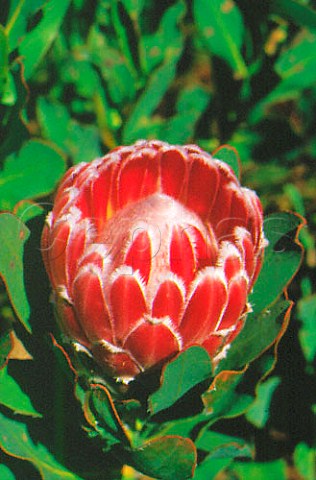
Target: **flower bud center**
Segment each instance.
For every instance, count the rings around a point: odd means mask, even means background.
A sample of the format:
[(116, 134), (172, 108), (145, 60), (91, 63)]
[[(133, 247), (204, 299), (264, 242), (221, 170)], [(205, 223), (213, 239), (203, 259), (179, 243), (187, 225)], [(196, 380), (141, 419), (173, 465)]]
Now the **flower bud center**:
[[(203, 238), (205, 243), (209, 243), (209, 232), (199, 217), (176, 200), (166, 195), (158, 193), (128, 205), (113, 216), (106, 224), (105, 228), (99, 235), (98, 242), (105, 244), (110, 253), (109, 262), (113, 270), (126, 262), (126, 257), (131, 250), (133, 256), (138, 258), (138, 262), (150, 262), (150, 274), (148, 282), (148, 289), (154, 291), (161, 280), (170, 269), (170, 264), (173, 260), (182, 262), (186, 262), (186, 258), (172, 258), (170, 247), (174, 233), (177, 232), (177, 242), (181, 244), (182, 237), (187, 243), (192, 236), (192, 244), (191, 248), (194, 254), (195, 243), (193, 229), (198, 230)], [(136, 246), (136, 240), (141, 235), (146, 236), (150, 248), (145, 251), (145, 246)], [(137, 258), (134, 258), (135, 262), (137, 264)], [(176, 255), (179, 256), (179, 250)]]

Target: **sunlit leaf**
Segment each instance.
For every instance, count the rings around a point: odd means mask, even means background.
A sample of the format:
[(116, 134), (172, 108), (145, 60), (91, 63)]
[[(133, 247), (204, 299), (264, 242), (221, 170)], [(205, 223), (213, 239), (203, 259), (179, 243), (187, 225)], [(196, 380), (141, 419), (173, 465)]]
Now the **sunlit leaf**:
[(158, 67), (150, 78), (149, 82), (128, 119), (125, 125), (123, 135), (124, 142), (131, 143), (137, 139), (143, 137), (142, 132), (151, 125), (152, 120), (150, 118), (153, 112), (158, 105), (174, 77), (175, 73), (175, 68), (176, 66), (174, 62), (170, 62)]
[(136, 34), (133, 28), (133, 24), (128, 21), (129, 17), (123, 3), (118, 1), (119, 2), (111, 2), (111, 16), (112, 24), (115, 30), (118, 43), (120, 47), (121, 52), (126, 60), (126, 64), (129, 70), (131, 78), (136, 82), (138, 77), (137, 70), (139, 59), (136, 53), (137, 49), (133, 49), (133, 47), (138, 41)]
[(171, 406), (192, 388), (206, 379), (211, 377), (212, 373), (212, 366), (209, 355), (202, 347), (191, 347), (182, 353), (174, 360), (167, 364), (162, 375), (162, 383), (160, 388), (149, 397), (149, 407), (152, 415)]
[(28, 320), (30, 311), (29, 306), (24, 287), (23, 272), (23, 247), (29, 235), (29, 231), (26, 226), (22, 223), (20, 219), (9, 213), (2, 213), (0, 216), (0, 242), (1, 246), (0, 253), (0, 274), (5, 283), (12, 305), (18, 317), (28, 331), (32, 331)]
[(8, 16), (8, 20), (6, 26), (6, 30), (8, 35), (9, 41), (10, 51), (14, 50), (21, 42), (24, 38), (27, 32), (28, 27), (32, 20), (35, 21), (36, 19), (36, 15), (38, 15), (41, 8), (44, 4), (46, 0), (12, 0), (10, 3), (10, 8)]
[(49, 193), (54, 190), (58, 182), (65, 171), (65, 162), (61, 155), (53, 148), (42, 142), (33, 140), (26, 143), (20, 151), (16, 155), (12, 155), (6, 159), (4, 168), (0, 173), (0, 208), (10, 210), (21, 200), (40, 197)]
[(167, 9), (162, 17), (160, 24), (156, 32), (150, 35), (143, 35), (140, 40), (144, 58), (143, 60), (144, 68), (147, 73), (151, 71), (161, 63), (164, 59), (172, 61), (175, 56), (178, 56), (182, 49), (183, 37), (181, 30), (178, 26), (185, 13), (186, 7), (184, 1), (178, 1)]
[(13, 472), (5, 465), (1, 464), (0, 467), (0, 478), (3, 480), (16, 480), (16, 478)]
[(82, 125), (72, 119), (66, 107), (61, 104), (55, 104), (40, 96), (37, 107), (39, 121), (45, 138), (52, 141), (62, 150), (71, 157), (73, 163), (78, 163), (82, 161), (89, 161), (101, 155), (99, 141), (99, 137), (97, 129), (92, 125)]
[(286, 468), (285, 463), (281, 460), (276, 460), (274, 461), (266, 462), (262, 463), (252, 462), (249, 463), (245, 462), (235, 462), (232, 468), (232, 474), (242, 479), (253, 480), (286, 480)]
[(44, 3), (41, 9), (41, 18), (34, 28), (29, 31), (19, 46), (19, 52), (24, 58), (25, 78), (28, 79), (32, 74), (34, 70), (37, 66), (58, 34), (60, 26), (68, 8), (70, 0), (50, 0)]
[(31, 462), (38, 470), (44, 480), (58, 480), (62, 479), (67, 480), (81, 480), (81, 478), (68, 470), (56, 461), (55, 459), (45, 446), (38, 442), (34, 443), (25, 424), (15, 420), (9, 419), (0, 413), (0, 446), (6, 454)]
[(295, 447), (294, 458), (294, 462), (296, 467), (304, 480), (315, 480), (315, 470), (316, 448), (310, 447), (305, 443), (300, 443)]
[(33, 202), (29, 200), (22, 200), (16, 204), (13, 210), (13, 213), (18, 217), (25, 223), (34, 218), (43, 214), (44, 210), (43, 206), (37, 203)]
[(146, 0), (122, 0), (122, 2), (127, 10), (132, 19), (134, 19), (138, 17), (141, 13), (144, 7)]
[(238, 154), (235, 148), (228, 145), (224, 145), (224, 146), (218, 148), (212, 155), (213, 157), (226, 163), (231, 167), (238, 179), (240, 175), (240, 162)]
[(195, 472), (194, 480), (205, 480), (209, 478), (216, 478), (216, 475), (224, 469), (231, 464), (232, 460), (231, 458), (225, 458), (215, 459), (211, 456), (209, 459), (208, 456), (203, 460), (203, 462), (198, 465)]
[(34, 408), (29, 397), (22, 391), (18, 383), (14, 379), (13, 377), (9, 375), (7, 367), (0, 370), (0, 403), (16, 413), (36, 417), (40, 417), (41, 415)]
[[(131, 81), (131, 75), (127, 65), (125, 57), (123, 57), (117, 47), (113, 45), (109, 38), (102, 33), (95, 25), (91, 30), (88, 41), (91, 52), (91, 59), (93, 66), (96, 66), (100, 72), (101, 76), (106, 83), (108, 88), (107, 93), (112, 101), (116, 104), (123, 104), (134, 99), (139, 85), (137, 82)], [(68, 76), (72, 75), (75, 76), (77, 68), (72, 67), (67, 74)], [(77, 84), (78, 84), (78, 78), (71, 80)], [(100, 92), (95, 91), (95, 95), (100, 97)], [(80, 83), (84, 83), (82, 79)]]
[(2, 105), (11, 106), (15, 104), (17, 100), (17, 90), (15, 85), (14, 78), (11, 71), (8, 71), (8, 76), (6, 82), (5, 82), (1, 100)]
[(194, 0), (194, 14), (196, 23), (211, 54), (217, 55), (225, 60), (235, 72), (235, 76), (239, 78), (245, 78), (248, 74), (246, 65), (241, 53), (241, 47), (243, 42), (244, 32), (243, 20), (240, 12), (233, 0)]
[(61, 148), (64, 149), (69, 133), (68, 129), (71, 119), (66, 106), (58, 103), (53, 103), (44, 97), (39, 97), (37, 103), (37, 113), (43, 136), (55, 143)]
[(302, 91), (315, 85), (316, 77), (316, 58), (314, 46), (316, 37), (314, 33), (306, 31), (302, 34), (300, 34), (292, 46), (284, 51), (275, 64), (275, 69), (281, 78), (274, 89), (260, 102), (255, 105), (250, 114), (249, 121), (252, 123), (256, 123), (261, 120), (269, 113), (274, 105), (287, 101), (298, 99), (302, 95)]

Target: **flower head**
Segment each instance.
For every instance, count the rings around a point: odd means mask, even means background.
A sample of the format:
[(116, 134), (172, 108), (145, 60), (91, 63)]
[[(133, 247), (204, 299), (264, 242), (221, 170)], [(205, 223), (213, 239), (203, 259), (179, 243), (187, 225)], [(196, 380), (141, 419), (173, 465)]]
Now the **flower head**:
[(229, 166), (206, 153), (195, 145), (174, 146), (158, 141), (140, 141), (131, 146), (117, 148), (102, 158), (91, 162), (78, 164), (67, 172), (57, 192), (53, 210), (49, 215), (42, 236), (43, 257), (51, 282), (61, 327), (67, 337), (87, 349), (106, 372), (123, 381), (127, 382), (143, 371), (162, 364), (190, 345), (203, 345), (215, 363), (223, 355), (243, 326), (246, 315), (250, 308), (246, 299), (260, 270), (265, 244), (261, 203), (253, 191), (242, 187)]

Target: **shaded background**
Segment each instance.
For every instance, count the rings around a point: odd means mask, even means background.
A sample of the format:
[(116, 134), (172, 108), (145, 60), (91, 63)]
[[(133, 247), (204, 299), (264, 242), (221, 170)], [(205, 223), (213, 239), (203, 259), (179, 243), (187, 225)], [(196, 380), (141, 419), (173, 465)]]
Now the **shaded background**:
[[(40, 211), (30, 202), (25, 219), (31, 232), (24, 256), (26, 289), (32, 310), (31, 325), (36, 326), (37, 338), (26, 340), (32, 355), (41, 365), (40, 371), (32, 372), (32, 362), (12, 361), (11, 373), (31, 397), (36, 409), (49, 411), (45, 432), (40, 424), (35, 434), (57, 457), (82, 473), (95, 461), (109, 465), (110, 460), (100, 454), (100, 445), (92, 441), (88, 452), (84, 436), (75, 419), (80, 415), (73, 404), (67, 405), (70, 389), (68, 382), (51, 377), (56, 359), (53, 354), (37, 347), (42, 335), (55, 328), (50, 307), (47, 303), (49, 293), (38, 246), (45, 213), (51, 206), (50, 196), (66, 166), (98, 157), (118, 145), (131, 143), (141, 138), (156, 138), (173, 143), (196, 143), (210, 153), (224, 142), (237, 148), (242, 168), (242, 183), (257, 190), (267, 213), (293, 209), (307, 219), (307, 225), (300, 231), (300, 240), (305, 249), (305, 257), (300, 271), (289, 289), (289, 297), (296, 302), (289, 328), (280, 345), (277, 366), (261, 394), (261, 400), (246, 416), (219, 424), (218, 429), (243, 436), (255, 445), (255, 460), (265, 464), (234, 462), (217, 478), (250, 480), (256, 478), (315, 479), (315, 447), (316, 259), (315, 243), (316, 213), (316, 7), (314, 2), (306, 0), (273, 0), (266, 2), (251, 0), (140, 1), (134, 0), (111, 1), (55, 0), (11, 1), (1, 5), (0, 18), (0, 154), (2, 169), (0, 173), (0, 209), (18, 212), (17, 201), (39, 198)], [(3, 478), (36, 479), (39, 474), (31, 464), (14, 459), (2, 452), (0, 458)], [(3, 328), (15, 320), (3, 285), (0, 298)], [(72, 441), (66, 444), (61, 430), (72, 427)], [(21, 337), (27, 336), (21, 327), (16, 327)], [(62, 411), (75, 411), (65, 419)], [(80, 449), (85, 452), (77, 462)], [(257, 375), (255, 366), (249, 375)]]

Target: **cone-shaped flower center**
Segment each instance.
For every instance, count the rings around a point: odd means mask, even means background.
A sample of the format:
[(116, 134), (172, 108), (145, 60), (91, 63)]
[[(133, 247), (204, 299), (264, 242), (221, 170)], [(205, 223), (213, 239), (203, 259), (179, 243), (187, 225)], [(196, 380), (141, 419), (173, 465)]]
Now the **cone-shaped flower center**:
[(119, 211), (107, 222), (103, 231), (99, 236), (99, 242), (106, 245), (109, 253), (107, 260), (110, 275), (122, 263), (129, 265), (140, 274), (142, 281), (147, 284), (147, 297), (152, 297), (162, 279), (171, 271), (180, 272), (180, 276), (186, 284), (191, 281), (198, 269), (197, 246), (198, 241), (203, 242), (202, 256), (201, 261), (209, 258), (210, 250), (209, 231), (198, 216), (173, 198), (163, 194), (157, 193), (131, 204)]

